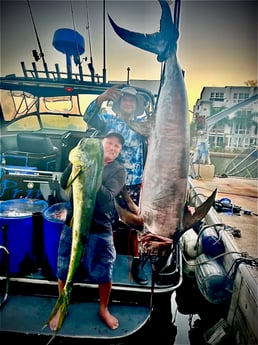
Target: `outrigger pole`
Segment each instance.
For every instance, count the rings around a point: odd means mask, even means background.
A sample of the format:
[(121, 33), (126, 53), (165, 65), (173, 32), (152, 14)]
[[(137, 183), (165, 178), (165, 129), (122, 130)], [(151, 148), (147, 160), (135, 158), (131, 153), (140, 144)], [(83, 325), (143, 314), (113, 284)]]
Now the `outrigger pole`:
[(106, 83), (106, 28), (105, 26), (106, 22), (105, 18), (106, 12), (105, 0), (103, 0), (103, 83)]

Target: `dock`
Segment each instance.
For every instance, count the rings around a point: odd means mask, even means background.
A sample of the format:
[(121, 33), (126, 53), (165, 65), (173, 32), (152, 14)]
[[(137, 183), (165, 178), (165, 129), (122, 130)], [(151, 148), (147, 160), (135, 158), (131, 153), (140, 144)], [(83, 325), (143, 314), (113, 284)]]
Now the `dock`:
[(240, 252), (246, 252), (251, 256), (258, 257), (258, 183), (257, 179), (249, 179), (232, 177), (224, 178), (215, 177), (212, 179), (192, 179), (191, 182), (197, 194), (201, 194), (207, 197), (217, 188), (217, 195), (216, 200), (219, 200), (223, 198), (229, 198), (232, 204), (241, 207), (241, 211), (237, 214), (233, 214), (221, 212), (220, 213), (216, 212), (218, 220), (222, 223), (240, 229), (241, 237), (233, 237)]
[[(232, 232), (223, 232), (221, 236), (225, 247), (225, 252), (231, 255), (226, 255), (223, 260), (226, 271), (229, 271), (233, 263), (244, 257), (253, 259), (254, 265), (240, 264), (235, 278), (231, 300), (226, 322), (229, 326), (230, 333), (233, 334), (237, 345), (249, 345), (258, 343), (258, 329), (257, 325), (258, 315), (258, 269), (257, 265), (258, 249), (258, 222), (257, 201), (258, 183), (257, 179), (250, 179), (234, 177), (216, 177), (208, 179), (199, 178), (195, 179), (189, 178), (189, 188), (191, 199), (195, 201), (195, 206), (206, 200), (209, 195), (217, 188), (216, 201), (225, 198), (229, 199), (234, 206), (240, 207), (240, 212), (217, 212), (214, 207), (209, 211), (204, 221), (208, 224), (224, 224), (236, 230), (237, 236), (233, 236)], [(222, 328), (217, 324), (215, 328)]]

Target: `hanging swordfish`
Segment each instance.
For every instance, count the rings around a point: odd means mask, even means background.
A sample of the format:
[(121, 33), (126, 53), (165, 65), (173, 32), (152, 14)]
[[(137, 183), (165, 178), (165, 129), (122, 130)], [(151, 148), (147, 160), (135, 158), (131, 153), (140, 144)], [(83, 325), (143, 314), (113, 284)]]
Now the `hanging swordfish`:
[[(192, 215), (187, 211), (186, 202), (188, 173), (189, 167), (189, 121), (188, 104), (183, 72), (177, 60), (177, 42), (179, 35), (178, 29), (173, 22), (170, 8), (167, 1), (159, 1), (162, 11), (160, 26), (160, 31), (153, 34), (142, 34), (121, 28), (109, 17), (113, 30), (124, 40), (133, 45), (156, 54), (159, 62), (164, 63), (158, 98), (154, 114), (146, 121), (142, 122), (126, 121), (131, 128), (148, 138), (148, 149), (140, 195), (139, 208), (139, 223), (143, 220), (143, 229), (147, 232), (176, 240), (195, 223), (204, 217), (215, 201), (216, 189), (212, 194)], [(130, 224), (130, 216), (127, 211), (119, 209), (120, 218)]]

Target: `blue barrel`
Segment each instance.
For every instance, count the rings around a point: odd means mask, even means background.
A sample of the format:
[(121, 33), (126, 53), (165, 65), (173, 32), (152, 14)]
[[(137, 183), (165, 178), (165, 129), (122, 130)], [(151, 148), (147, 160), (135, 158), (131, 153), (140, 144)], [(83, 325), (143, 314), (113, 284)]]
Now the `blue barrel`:
[(49, 278), (56, 278), (58, 248), (61, 231), (63, 227), (66, 218), (68, 207), (69, 209), (70, 203), (68, 202), (61, 203), (57, 203), (51, 206), (43, 212), (44, 222), (44, 263), (43, 274)]
[[(32, 273), (31, 269), (33, 268), (33, 262), (35, 265), (35, 258), (33, 254), (33, 232), (38, 230), (33, 228), (32, 214), (42, 212), (49, 206), (46, 201), (38, 199), (15, 199), (4, 201), (0, 203), (0, 245), (6, 247), (10, 255), (10, 273), (16, 275), (20, 275), (24, 273)], [(1, 252), (1, 265), (3, 265), (3, 255)]]

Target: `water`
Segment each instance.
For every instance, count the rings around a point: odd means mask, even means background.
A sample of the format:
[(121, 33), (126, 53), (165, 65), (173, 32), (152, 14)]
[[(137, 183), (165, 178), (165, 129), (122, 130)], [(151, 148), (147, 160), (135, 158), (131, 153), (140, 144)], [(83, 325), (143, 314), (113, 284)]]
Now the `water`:
[(215, 165), (215, 175), (219, 176), (220, 175), (225, 171), (225, 169), (231, 161), (232, 161), (233, 157), (215, 157), (211, 155), (211, 163)]
[[(176, 294), (174, 292), (171, 299), (172, 311), (173, 316), (172, 317), (172, 322), (176, 327), (177, 332), (176, 335), (174, 343), (170, 343), (172, 344), (179, 345), (188, 345), (192, 344), (191, 339), (192, 326), (196, 323), (197, 320), (199, 320), (199, 316), (196, 314), (190, 315), (192, 314), (183, 314), (178, 311), (177, 302), (176, 304), (175, 298)], [(197, 344), (201, 345), (201, 341)]]
[(205, 332), (215, 325), (220, 318), (224, 316), (223, 308), (217, 305), (212, 305), (203, 298), (194, 280), (185, 278), (183, 282), (179, 288), (172, 293), (171, 300), (161, 299), (158, 304), (159, 306), (155, 314), (155, 309), (152, 316), (150, 328), (144, 329), (142, 336), (138, 337), (134, 340), (128, 343), (121, 343), (121, 345), (130, 345), (137, 342), (141, 344), (180, 345), (205, 345)]

